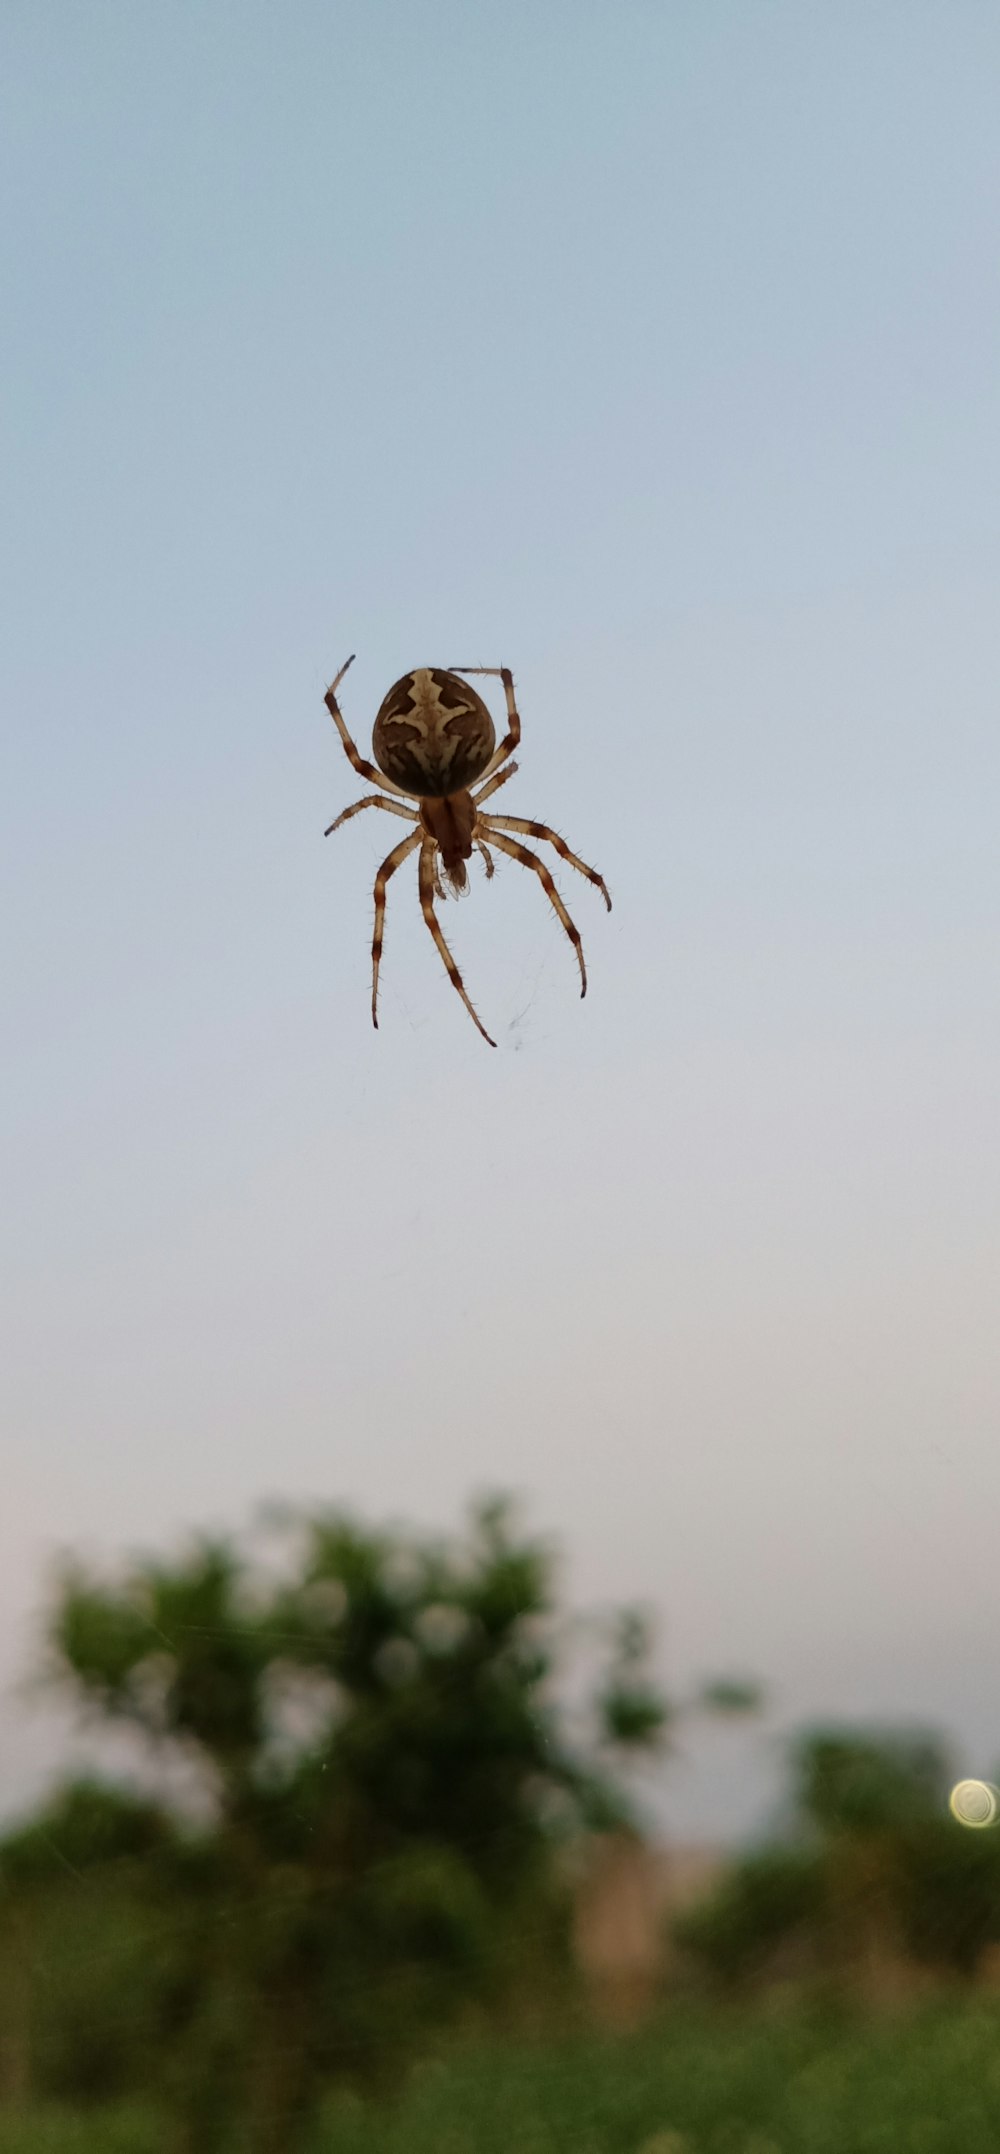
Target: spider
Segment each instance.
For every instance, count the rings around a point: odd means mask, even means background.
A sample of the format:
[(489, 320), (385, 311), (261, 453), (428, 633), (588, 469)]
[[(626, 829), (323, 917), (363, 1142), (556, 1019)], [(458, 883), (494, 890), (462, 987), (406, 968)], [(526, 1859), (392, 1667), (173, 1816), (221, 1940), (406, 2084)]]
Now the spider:
[[(581, 995), (586, 993), (587, 980), (580, 936), (542, 859), (508, 833), (522, 833), (550, 843), (558, 854), (599, 889), (610, 911), (611, 899), (602, 877), (574, 854), (554, 830), (538, 822), (482, 812), (483, 803), (515, 774), (517, 764), (509, 760), (521, 736), (511, 671), (504, 667), (416, 668), (392, 685), (379, 708), (373, 731), (374, 764), (362, 758), (346, 726), (335, 693), (354, 659), (351, 655), (324, 696), (349, 760), (361, 777), (381, 789), (350, 804), (327, 829), (326, 836), (366, 808), (377, 807), (417, 826), (385, 857), (374, 881), (375, 919), (372, 952), (372, 1020), (378, 1027), (377, 1002), (387, 883), (404, 861), (418, 849), (418, 886), (423, 915), (453, 985), (485, 1041), (495, 1046), (472, 1005), (435, 913), (434, 898), (446, 897), (442, 874), (456, 896), (468, 886), (465, 865), (475, 847), (482, 856), (488, 879), (494, 874), (493, 847), (535, 872), (575, 950), (581, 977)], [(488, 675), (502, 680), (509, 727), (498, 748), (492, 717), (483, 699), (460, 675)]]

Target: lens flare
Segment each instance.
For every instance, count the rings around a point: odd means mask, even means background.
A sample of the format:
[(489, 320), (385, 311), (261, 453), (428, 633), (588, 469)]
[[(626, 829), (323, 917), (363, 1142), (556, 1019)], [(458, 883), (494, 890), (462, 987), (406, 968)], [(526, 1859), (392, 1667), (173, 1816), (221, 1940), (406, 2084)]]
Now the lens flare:
[(967, 1827), (982, 1828), (990, 1826), (995, 1822), (1000, 1811), (1000, 1795), (994, 1785), (978, 1779), (966, 1779), (954, 1785), (949, 1798), (949, 1806), (952, 1814), (959, 1823)]

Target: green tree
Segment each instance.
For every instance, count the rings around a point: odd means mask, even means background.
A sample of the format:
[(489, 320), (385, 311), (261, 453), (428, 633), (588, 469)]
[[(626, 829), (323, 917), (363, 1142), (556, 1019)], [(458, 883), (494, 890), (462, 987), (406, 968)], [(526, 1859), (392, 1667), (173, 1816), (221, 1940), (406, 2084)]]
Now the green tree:
[(713, 1893), (675, 1926), (678, 1939), (710, 1972), (729, 1982), (751, 1979), (782, 1963), (880, 1980), (888, 1966), (906, 1954), (951, 1973), (972, 1974), (987, 1946), (1000, 1940), (1000, 1833), (966, 1831), (948, 1815), (949, 1759), (939, 1739), (922, 1732), (827, 1727), (808, 1730), (794, 1739), (789, 1753), (790, 1779), (785, 1841), (755, 1850), (735, 1864)]
[(519, 1535), (505, 1504), (482, 1505), (458, 1545), (366, 1530), (341, 1514), (304, 1518), (279, 1576), (222, 1540), (200, 1542), (180, 1562), (142, 1561), (112, 1586), (71, 1565), (61, 1578), (50, 1634), (60, 1678), (103, 1726), (132, 1728), (154, 1767), (181, 1760), (195, 1777), (207, 1823), (186, 1825), (173, 1807), (94, 1786), (74, 1788), (0, 1850), (0, 1951), (30, 1907), (35, 1950), (48, 1953), (74, 1907), (81, 1949), (63, 1957), (62, 1985), (38, 1984), (52, 2002), (35, 2066), (60, 2091), (125, 2091), (138, 2080), (156, 2085), (183, 2122), (187, 2148), (290, 2149), (327, 2081), (391, 2073), (428, 2027), (503, 1995), (558, 1961), (566, 1933), (557, 1849), (569, 1834), (631, 1817), (621, 1760), (662, 1741), (669, 1716), (646, 1671), (648, 1639), (632, 1622), (620, 1628), (606, 1675), (599, 1677), (589, 1736), (570, 1738), (556, 1685), (561, 1638), (550, 1550)]

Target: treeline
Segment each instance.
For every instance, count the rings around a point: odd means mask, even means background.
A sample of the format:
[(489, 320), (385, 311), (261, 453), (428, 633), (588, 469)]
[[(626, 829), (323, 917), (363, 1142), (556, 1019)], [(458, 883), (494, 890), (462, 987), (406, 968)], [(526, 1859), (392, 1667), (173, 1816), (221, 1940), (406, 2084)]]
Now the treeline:
[[(0, 1845), (0, 2103), (64, 2100), (78, 2106), (142, 2096), (167, 2122), (176, 2154), (291, 2154), (305, 2144), (326, 2089), (388, 2087), (445, 2028), (554, 2022), (574, 2009), (572, 1855), (596, 1835), (637, 1831), (630, 1761), (668, 1745), (679, 1717), (650, 1675), (647, 1627), (635, 1612), (582, 1632), (559, 1610), (552, 1550), (523, 1536), (503, 1503), (481, 1506), (458, 1542), (374, 1532), (339, 1514), (288, 1520), (279, 1555), (216, 1540), (196, 1545), (177, 1561), (144, 1562), (110, 1585), (72, 1567), (59, 1580), (48, 1632), (53, 1674), (101, 1728), (131, 1730), (146, 1769), (130, 1787), (95, 1779), (70, 1783)], [(890, 1933), (894, 1947), (956, 1972), (972, 1972), (1000, 1933), (1000, 1838), (962, 1831), (947, 1817), (948, 1764), (934, 1743), (822, 1734), (796, 1746), (787, 1829), (776, 1843), (745, 1858), (679, 1927), (687, 1981), (733, 1989), (784, 1974), (849, 1973)], [(693, 1703), (720, 1713), (754, 1709), (752, 1686), (716, 1680)], [(566, 1679), (567, 1656), (582, 1643), (591, 1678), (586, 1702)]]
[(946, 1750), (936, 1737), (889, 1730), (881, 1734), (845, 1729), (819, 1729), (799, 1735), (790, 1746), (787, 1809), (781, 1833), (732, 1864), (714, 1890), (673, 1926), (690, 1969), (731, 1990), (784, 1979), (829, 1978), (876, 1991), (906, 1968), (950, 1978), (975, 1978), (1000, 1943), (1000, 1832), (964, 1829), (948, 1812), (953, 1772)]

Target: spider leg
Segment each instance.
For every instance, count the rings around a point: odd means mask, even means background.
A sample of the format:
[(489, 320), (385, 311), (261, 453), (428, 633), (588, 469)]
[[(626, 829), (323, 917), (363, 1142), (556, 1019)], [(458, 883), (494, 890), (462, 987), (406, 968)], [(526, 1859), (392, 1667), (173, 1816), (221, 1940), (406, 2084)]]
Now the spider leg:
[(351, 654), (336, 674), (330, 688), (329, 693), (334, 694), (350, 667), (354, 662), (356, 654)]
[(515, 817), (490, 815), (480, 819), (485, 831), (500, 829), (522, 833), (551, 843), (559, 855), (599, 888), (609, 911), (611, 910), (611, 899), (603, 879), (598, 872), (588, 866), (572, 852), (563, 839), (550, 827), (538, 822)]
[(361, 756), (347, 728), (338, 704), (335, 691), (353, 661), (353, 654), (336, 675), (333, 682), (326, 692), (324, 700), (337, 728), (346, 754), (354, 769), (368, 782), (391, 794), (404, 798), (408, 798), (404, 790), (385, 777), (371, 762)]
[(486, 780), (513, 753), (519, 742), (521, 734), (521, 721), (515, 702), (513, 680), (510, 669), (504, 667), (462, 666), (447, 669), (460, 674), (497, 677), (503, 682), (508, 716), (508, 731), (481, 775)]
[(418, 811), (401, 805), (378, 794), (372, 794), (364, 797), (348, 806), (325, 831), (323, 835), (329, 835), (336, 831), (343, 823), (367, 807), (376, 807), (416, 823), (419, 819)]
[(484, 799), (490, 796), (516, 774), (519, 767), (516, 762), (510, 762), (492, 778), (482, 786), (480, 790), (471, 789), (471, 794), (474, 804), (478, 807)]
[(581, 938), (559, 894), (549, 870), (537, 855), (491, 827), (489, 834), (489, 842), (521, 864), (532, 869), (539, 876), (548, 897), (563, 927), (574, 947), (581, 975), (581, 996), (586, 995), (587, 981)]
[(493, 860), (486, 844), (481, 839), (475, 838), (475, 843), (483, 858), (485, 866), (487, 879), (491, 879), (495, 872)]
[[(419, 890), (424, 919), (441, 955), (450, 979), (482, 1036), (492, 1046), (496, 1045), (484, 1028), (465, 990), (460, 974), (446, 942), (434, 909), (434, 858), (436, 847), (433, 837), (424, 837), (419, 860)], [(409, 840), (408, 847), (416, 841)]]
[(372, 951), (372, 1024), (378, 1028), (377, 1007), (378, 978), (381, 954), (386, 898), (386, 884), (399, 867), (421, 842), (421, 833), (414, 832), (394, 848), (379, 867), (374, 886), (375, 918)]

